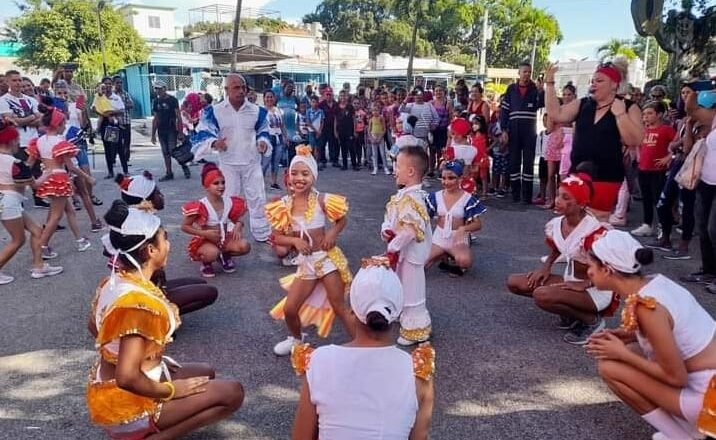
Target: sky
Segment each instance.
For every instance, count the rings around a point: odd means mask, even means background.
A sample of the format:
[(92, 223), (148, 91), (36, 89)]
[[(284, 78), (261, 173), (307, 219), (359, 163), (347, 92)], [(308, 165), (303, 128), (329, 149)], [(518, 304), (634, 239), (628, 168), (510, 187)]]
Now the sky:
[[(626, 0), (533, 0), (533, 4), (550, 12), (557, 18), (563, 34), (563, 42), (552, 48), (551, 56), (552, 60), (563, 60), (588, 58), (596, 60), (596, 48), (611, 38), (630, 39), (635, 35), (630, 12), (630, 2)], [(289, 21), (298, 21), (307, 13), (314, 11), (320, 0), (243, 0), (243, 8), (263, 8), (279, 11), (283, 19)], [(153, 0), (115, 0), (115, 4), (130, 3), (141, 3), (149, 5), (168, 6), (178, 7), (176, 17), (179, 25), (188, 22), (188, 9), (218, 3), (235, 6), (236, 0)], [(0, 12), (0, 16), (13, 15), (7, 9)], [(11, 2), (9, 0), (0, 0), (0, 5)]]

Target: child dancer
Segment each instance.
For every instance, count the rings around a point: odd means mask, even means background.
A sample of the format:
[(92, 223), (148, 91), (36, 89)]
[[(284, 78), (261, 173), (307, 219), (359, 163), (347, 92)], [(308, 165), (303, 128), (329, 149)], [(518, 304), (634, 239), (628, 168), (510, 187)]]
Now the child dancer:
[(236, 268), (232, 257), (247, 254), (250, 250), (250, 244), (240, 235), (244, 224), (240, 219), (247, 210), (245, 201), (239, 197), (224, 195), (225, 189), (225, 180), (223, 174), (215, 164), (207, 162), (202, 169), (201, 177), (207, 196), (201, 199), (188, 202), (182, 208), (184, 220), (181, 228), (183, 232), (194, 236), (189, 243), (188, 248), (189, 255), (192, 260), (202, 262), (200, 272), (203, 277), (210, 278), (216, 276), (212, 263), (219, 260), (225, 273), (233, 273)]
[[(525, 274), (513, 274), (508, 277), (507, 287), (514, 294), (532, 297), (536, 305), (547, 312), (559, 315), (560, 319), (556, 324), (557, 328), (570, 331), (563, 336), (565, 342), (576, 345), (584, 345), (592, 334), (604, 328), (603, 316), (611, 316), (618, 306), (618, 300), (611, 291), (598, 290), (588, 281), (587, 270), (588, 257), (587, 252), (588, 241), (605, 230), (602, 224), (586, 210), (592, 195), (591, 180), (588, 175), (580, 173), (576, 175), (571, 175), (560, 184), (555, 204), (556, 210), (560, 215), (548, 222), (545, 226), (546, 243), (551, 249), (551, 253), (541, 268)], [(551, 268), (560, 255), (564, 255), (567, 264), (563, 275), (551, 274)]]
[(448, 161), (442, 164), (441, 174), (443, 189), (429, 194), (427, 198), (427, 209), (430, 217), (437, 219), (434, 231), (431, 251), (427, 266), (431, 266), (434, 262), (448, 255), (454, 258), (457, 265), (456, 270), (451, 270), (441, 263), (441, 267), (449, 270), (457, 275), (462, 275), (472, 264), (472, 257), (469, 247), (469, 238), (471, 233), (479, 231), (482, 227), (480, 216), (486, 211), (486, 207), (474, 196), (460, 187), (458, 182), (463, 174), (463, 164), (458, 161)]
[[(266, 214), (272, 227), (273, 242), (278, 246), (295, 248), (299, 252), (297, 273), (281, 279), (281, 284), (289, 293), (269, 312), (274, 319), (285, 319), (290, 335), (272, 349), (277, 356), (289, 355), (294, 345), (302, 342), (301, 328), (310, 325), (317, 326), (319, 336), (326, 337), (330, 331), (334, 317), (338, 315), (346, 330), (353, 336), (352, 320), (345, 303), (345, 296), (352, 280), (347, 261), (341, 250), (336, 245), (336, 239), (347, 223), (348, 204), (344, 196), (319, 193), (314, 186), (318, 176), (318, 167), (309, 147), (299, 146), (289, 168), (290, 180), (294, 193), (266, 205)], [(326, 231), (326, 220), (333, 222), (334, 226)]]
[(50, 198), (50, 212), (41, 237), (44, 259), (54, 259), (58, 256), (49, 248), (49, 241), (56, 230), (58, 223), (65, 212), (69, 226), (76, 240), (76, 247), (79, 252), (85, 252), (90, 246), (90, 242), (85, 238), (81, 236), (77, 222), (75, 212), (69, 200), (73, 194), (73, 186), (68, 170), (87, 182), (90, 186), (95, 184), (95, 180), (78, 167), (72, 159), (78, 154), (79, 150), (77, 146), (67, 141), (63, 135), (65, 128), (65, 114), (60, 110), (44, 103), (39, 105), (39, 110), (43, 114), (41, 122), (45, 130), (45, 134), (30, 141), (27, 150), (29, 156), (28, 165), (32, 166), (37, 160), (41, 160), (45, 173), (50, 174), (39, 187), (36, 192), (39, 198)]
[(372, 107), (368, 128), (368, 147), (370, 159), (372, 162), (372, 175), (377, 175), (379, 155), (383, 165), (385, 174), (388, 175), (390, 174), (386, 157), (386, 149), (384, 141), (386, 130), (386, 122), (381, 114), (380, 106), (375, 102)]
[(489, 184), (489, 179), (490, 161), (487, 150), (488, 138), (488, 128), (485, 119), (479, 115), (473, 115), (471, 118), (472, 127), (471, 136), (472, 145), (477, 149), (477, 155), (474, 160), (474, 165), (472, 171), (472, 178), (476, 181), (479, 179), (482, 191), (482, 199), (486, 198)]
[[(0, 269), (8, 262), (25, 243), (25, 231), (29, 231), (31, 236), (30, 243), (32, 254), (32, 264), (31, 277), (36, 279), (61, 273), (64, 268), (50, 266), (42, 261), (41, 228), (30, 215), (24, 212), (23, 205), (25, 185), (32, 179), (29, 169), (25, 169), (26, 181), (20, 173), (19, 161), (12, 156), (17, 153), (19, 145), (19, 133), (15, 127), (0, 123), (0, 220), (10, 236), (10, 240), (0, 252)], [(14, 282), (14, 277), (0, 273), (0, 285)]]
[(421, 189), (421, 182), (428, 169), (428, 156), (424, 148), (417, 146), (408, 146), (401, 149), (397, 157), (395, 175), (399, 190), (396, 195), (392, 196), (386, 207), (385, 219), (381, 227), (381, 237), (387, 243), (387, 254), (396, 270), (404, 288), (405, 302), (400, 320), (401, 326), (398, 344), (408, 346), (429, 339), (431, 332), (431, 318), (426, 306), (425, 277), (425, 265), (429, 257), (432, 243), (432, 236), (429, 217), (425, 203), (425, 194)]

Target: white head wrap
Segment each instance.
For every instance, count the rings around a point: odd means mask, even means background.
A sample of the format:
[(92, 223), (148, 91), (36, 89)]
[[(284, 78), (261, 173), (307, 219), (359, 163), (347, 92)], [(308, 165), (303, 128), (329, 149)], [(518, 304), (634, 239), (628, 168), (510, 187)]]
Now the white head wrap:
[(121, 192), (130, 196), (137, 197), (143, 199), (147, 199), (154, 191), (156, 187), (156, 182), (152, 179), (150, 179), (143, 175), (139, 175), (135, 176), (129, 177), (130, 182), (126, 190), (122, 187)]
[(296, 146), (296, 154), (291, 161), (289, 168), (289, 173), (297, 163), (301, 163), (305, 164), (313, 174), (314, 180), (317, 180), (318, 176), (318, 166), (315, 159), (310, 152), (311, 151), (310, 147), (304, 145)]
[(603, 263), (611, 267), (616, 271), (629, 274), (634, 274), (640, 271), (641, 265), (636, 259), (636, 251), (644, 247), (627, 232), (618, 230), (609, 230), (592, 244), (592, 251), (597, 258)]
[(134, 208), (129, 208), (129, 213), (127, 217), (120, 227), (108, 226), (110, 230), (125, 236), (135, 235), (144, 237), (141, 241), (131, 248), (126, 250), (118, 249), (111, 244), (110, 234), (105, 234), (102, 238), (102, 243), (109, 254), (113, 256), (114, 262), (113, 266), (116, 267), (116, 261), (119, 255), (123, 255), (141, 272), (141, 267), (137, 261), (129, 254), (138, 249), (156, 234), (161, 224), (160, 218), (155, 215), (145, 211)]
[(368, 259), (363, 262), (364, 267), (359, 270), (352, 282), (350, 292), (350, 302), (352, 310), (360, 322), (366, 324), (368, 313), (377, 312), (384, 316), (389, 323), (395, 322), (399, 317), (402, 311), (404, 302), (402, 285), (396, 273), (384, 265), (371, 265), (370, 261), (376, 259)]

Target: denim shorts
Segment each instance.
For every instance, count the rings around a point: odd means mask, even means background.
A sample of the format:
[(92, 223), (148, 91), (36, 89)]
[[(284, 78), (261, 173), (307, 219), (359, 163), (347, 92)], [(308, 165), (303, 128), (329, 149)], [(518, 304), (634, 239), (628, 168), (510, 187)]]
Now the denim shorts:
[(76, 158), (79, 167), (89, 167), (88, 147), (86, 142), (81, 142), (78, 146), (79, 151), (75, 158)]

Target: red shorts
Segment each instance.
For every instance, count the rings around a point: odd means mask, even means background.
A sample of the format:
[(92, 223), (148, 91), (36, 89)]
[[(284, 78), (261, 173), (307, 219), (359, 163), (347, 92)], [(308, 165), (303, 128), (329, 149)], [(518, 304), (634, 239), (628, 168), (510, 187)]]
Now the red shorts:
[(610, 212), (615, 208), (618, 198), (618, 194), (622, 184), (622, 182), (595, 182), (593, 184), (594, 193), (591, 199), (590, 206), (592, 208), (599, 211)]

